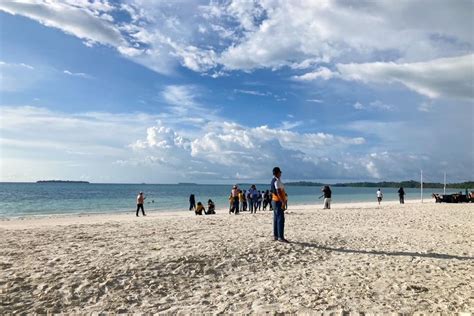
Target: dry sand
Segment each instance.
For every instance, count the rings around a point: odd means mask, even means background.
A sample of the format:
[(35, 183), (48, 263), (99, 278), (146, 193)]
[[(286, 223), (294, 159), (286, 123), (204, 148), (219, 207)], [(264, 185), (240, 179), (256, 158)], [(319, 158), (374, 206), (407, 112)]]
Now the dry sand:
[(330, 210), (321, 210), (321, 205), (293, 207), (286, 214), (286, 236), (292, 243), (273, 242), (271, 213), (228, 215), (224, 210), (215, 216), (196, 217), (189, 213), (157, 215), (136, 218), (135, 214), (57, 217), (52, 218), (5, 220), (0, 222), (0, 292), (1, 300), (0, 313), (115, 312), (188, 313), (277, 313), (282, 312), (311, 314), (316, 311), (380, 313), (395, 312), (472, 312), (474, 308), (474, 204), (411, 203), (400, 206), (395, 203), (384, 203), (380, 208), (374, 203), (336, 205)]

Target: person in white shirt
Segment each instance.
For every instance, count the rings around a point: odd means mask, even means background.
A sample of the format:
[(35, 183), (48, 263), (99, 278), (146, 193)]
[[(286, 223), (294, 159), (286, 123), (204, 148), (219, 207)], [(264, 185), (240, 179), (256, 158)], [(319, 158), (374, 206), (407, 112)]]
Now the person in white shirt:
[(147, 216), (146, 215), (144, 211), (144, 207), (143, 207), (145, 196), (144, 198), (143, 192), (140, 192), (137, 197), (137, 206), (136, 215), (138, 218), (139, 214), (139, 210), (141, 209), (143, 216)]
[(380, 205), (381, 202), (383, 198), (383, 194), (380, 188), (379, 188), (376, 193), (377, 197), (378, 204)]

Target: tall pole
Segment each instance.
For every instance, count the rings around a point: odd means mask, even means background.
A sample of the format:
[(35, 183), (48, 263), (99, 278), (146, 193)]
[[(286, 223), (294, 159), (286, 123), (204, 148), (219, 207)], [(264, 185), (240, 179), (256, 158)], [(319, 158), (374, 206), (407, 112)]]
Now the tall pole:
[(447, 194), (446, 193), (446, 172), (444, 172), (444, 188), (443, 195)]
[(421, 170), (420, 169), (421, 173), (421, 203), (423, 203), (423, 171)]

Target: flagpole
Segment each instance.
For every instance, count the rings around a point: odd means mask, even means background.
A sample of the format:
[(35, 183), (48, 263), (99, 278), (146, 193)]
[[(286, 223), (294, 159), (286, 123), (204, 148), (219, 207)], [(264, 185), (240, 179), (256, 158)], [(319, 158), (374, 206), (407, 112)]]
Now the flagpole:
[(446, 193), (446, 172), (444, 172), (444, 188), (443, 195), (447, 194)]
[(421, 174), (421, 203), (423, 203), (423, 172), (424, 171), (420, 170)]

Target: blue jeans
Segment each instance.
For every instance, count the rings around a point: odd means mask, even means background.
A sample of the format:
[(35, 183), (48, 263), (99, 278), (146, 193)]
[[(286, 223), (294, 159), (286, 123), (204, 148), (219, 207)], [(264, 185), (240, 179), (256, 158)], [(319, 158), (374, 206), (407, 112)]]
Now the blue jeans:
[(274, 238), (280, 239), (284, 239), (284, 228), (285, 222), (284, 211), (282, 208), (282, 202), (272, 201), (273, 211), (273, 222)]

